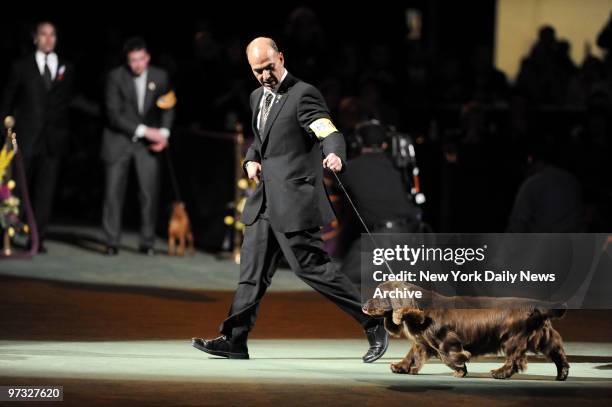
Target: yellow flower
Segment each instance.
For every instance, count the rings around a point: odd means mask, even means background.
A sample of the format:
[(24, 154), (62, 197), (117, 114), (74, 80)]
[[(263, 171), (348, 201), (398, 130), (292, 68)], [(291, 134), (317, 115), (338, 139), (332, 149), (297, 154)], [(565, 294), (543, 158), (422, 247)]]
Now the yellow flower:
[(5, 200), (5, 203), (9, 206), (14, 206), (14, 207), (18, 206), (20, 201), (17, 197), (12, 196)]

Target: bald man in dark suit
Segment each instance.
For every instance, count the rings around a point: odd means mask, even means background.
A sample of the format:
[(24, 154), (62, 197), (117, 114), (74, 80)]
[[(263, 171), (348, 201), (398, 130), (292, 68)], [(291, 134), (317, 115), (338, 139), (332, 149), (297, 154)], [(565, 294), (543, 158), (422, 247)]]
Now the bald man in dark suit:
[(251, 93), (252, 122), (255, 138), (245, 157), (244, 169), (249, 178), (257, 182), (256, 191), (247, 201), (241, 220), (246, 226), (241, 252), (240, 279), (229, 314), (220, 327), (221, 336), (212, 340), (193, 338), (192, 346), (213, 355), (238, 359), (248, 359), (247, 337), (256, 320), (260, 301), (270, 283), (280, 258), (284, 256), (293, 271), (304, 281), (349, 314), (363, 326), (370, 346), (362, 361), (369, 363), (383, 356), (388, 346), (388, 337), (380, 320), (371, 318), (362, 312), (360, 293), (330, 259), (323, 246), (321, 227), (333, 220), (334, 215), (323, 184), (323, 168), (338, 172), (342, 170), (345, 159), (345, 140), (332, 123), (328, 109), (320, 92), (312, 86), (294, 77), (285, 69), (283, 55), (270, 38), (257, 38), (247, 46), (247, 55), (253, 74), (262, 86)]

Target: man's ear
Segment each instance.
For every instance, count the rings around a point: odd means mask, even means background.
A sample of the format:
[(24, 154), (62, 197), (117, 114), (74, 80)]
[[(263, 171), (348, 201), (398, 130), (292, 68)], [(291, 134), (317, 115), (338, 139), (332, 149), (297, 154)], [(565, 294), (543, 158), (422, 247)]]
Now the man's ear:
[(420, 326), (425, 320), (425, 316), (424, 312), (416, 308), (398, 308), (393, 311), (393, 322), (399, 326), (404, 320), (409, 323), (415, 323)]

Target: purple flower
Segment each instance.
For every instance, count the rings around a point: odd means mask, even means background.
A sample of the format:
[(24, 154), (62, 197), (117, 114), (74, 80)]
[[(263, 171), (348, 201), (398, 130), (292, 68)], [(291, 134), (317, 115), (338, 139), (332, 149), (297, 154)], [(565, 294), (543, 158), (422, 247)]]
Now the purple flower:
[(2, 201), (8, 199), (10, 196), (11, 198), (11, 191), (6, 184), (2, 184), (1, 186), (0, 184), (0, 201)]

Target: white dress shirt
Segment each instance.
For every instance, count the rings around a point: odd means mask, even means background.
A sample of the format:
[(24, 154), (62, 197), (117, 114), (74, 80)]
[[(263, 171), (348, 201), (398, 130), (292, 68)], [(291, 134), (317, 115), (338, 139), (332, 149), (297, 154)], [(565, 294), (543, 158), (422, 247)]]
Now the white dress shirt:
[[(144, 104), (147, 90), (147, 86), (148, 70), (145, 70), (142, 74), (134, 78), (134, 83), (136, 91), (138, 111), (142, 114), (144, 109)], [(147, 128), (147, 126), (143, 124), (139, 124), (136, 129), (133, 138), (132, 136), (132, 141), (137, 141), (145, 136), (145, 132)], [(159, 128), (160, 132), (162, 136), (168, 139), (170, 135), (169, 129), (163, 128)]]
[[(260, 100), (259, 107), (259, 111), (257, 115), (256, 122), (258, 130), (259, 129), (260, 123), (260, 118), (263, 108), (266, 96), (270, 93), (274, 96), (272, 103), (274, 103), (279, 89), (282, 83), (286, 77), (288, 72), (286, 68), (279, 82), (276, 87), (272, 90), (268, 89), (269, 88), (263, 87), (264, 91)], [(244, 165), (246, 169), (252, 161), (246, 161)]]
[(46, 54), (39, 50), (37, 50), (35, 54), (35, 59), (41, 75), (45, 74), (44, 73), (45, 61), (49, 68), (51, 75), (51, 79), (54, 80), (56, 79), (58, 68), (58, 58), (57, 54), (53, 52)]
[(257, 117), (257, 121), (256, 121), (258, 129), (260, 124), (260, 118), (263, 108), (266, 96), (269, 94), (273, 94), (272, 104), (275, 101), (278, 93), (278, 90), (286, 77), (289, 71), (285, 70), (279, 82), (273, 90), (268, 88), (264, 87), (264, 91), (260, 100), (259, 107), (259, 111)]
[(137, 99), (137, 104), (139, 113), (142, 114), (143, 112), (146, 93), (147, 81), (148, 71), (144, 71), (141, 75), (134, 77), (134, 83), (136, 91)]

